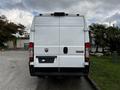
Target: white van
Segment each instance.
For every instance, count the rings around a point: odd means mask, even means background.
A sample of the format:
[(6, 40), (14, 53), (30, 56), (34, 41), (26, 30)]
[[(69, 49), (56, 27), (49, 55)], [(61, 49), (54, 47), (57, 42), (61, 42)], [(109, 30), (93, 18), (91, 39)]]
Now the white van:
[(56, 13), (48, 14), (40, 14), (39, 16), (35, 16), (33, 20), (30, 33), (29, 52), (29, 65), (30, 75), (33, 76), (53, 76), (51, 75), (58, 76), (73, 76), (88, 75), (89, 69), (89, 50), (90, 46), (89, 39), (89, 32), (90, 31), (86, 30), (86, 24), (84, 16), (77, 14), (67, 14), (63, 12), (54, 12)]

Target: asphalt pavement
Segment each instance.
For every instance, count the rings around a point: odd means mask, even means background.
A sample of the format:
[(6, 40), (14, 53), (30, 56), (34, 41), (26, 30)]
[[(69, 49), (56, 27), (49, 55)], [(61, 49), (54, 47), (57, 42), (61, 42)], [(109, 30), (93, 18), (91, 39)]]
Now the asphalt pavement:
[(32, 77), (29, 75), (28, 60), (28, 51), (7, 51), (1, 52), (0, 50), (0, 90), (94, 90), (88, 82), (83, 78), (85, 77), (77, 78), (72, 78), (74, 77), (68, 78), (63, 78), (59, 79), (53, 78), (46, 78), (44, 79), (36, 77)]

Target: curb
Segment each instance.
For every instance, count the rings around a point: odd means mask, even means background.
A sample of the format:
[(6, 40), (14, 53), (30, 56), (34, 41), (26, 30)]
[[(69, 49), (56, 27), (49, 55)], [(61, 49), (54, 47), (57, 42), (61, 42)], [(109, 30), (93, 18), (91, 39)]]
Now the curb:
[(92, 85), (92, 87), (96, 90), (101, 90), (94, 81), (87, 76), (87, 77), (84, 78)]

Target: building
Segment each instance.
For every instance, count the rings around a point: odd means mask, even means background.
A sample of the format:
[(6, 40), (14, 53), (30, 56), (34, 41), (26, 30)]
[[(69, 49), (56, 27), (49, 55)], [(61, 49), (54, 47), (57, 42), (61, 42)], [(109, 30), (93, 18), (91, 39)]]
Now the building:
[(21, 38), (17, 38), (16, 40), (16, 44), (14, 44), (14, 41), (9, 41), (7, 42), (7, 46), (9, 49), (16, 48), (20, 48), (18, 49), (22, 48), (20, 49), (28, 47), (25, 45), (28, 45), (29, 41), (29, 38), (25, 38), (23, 37)]

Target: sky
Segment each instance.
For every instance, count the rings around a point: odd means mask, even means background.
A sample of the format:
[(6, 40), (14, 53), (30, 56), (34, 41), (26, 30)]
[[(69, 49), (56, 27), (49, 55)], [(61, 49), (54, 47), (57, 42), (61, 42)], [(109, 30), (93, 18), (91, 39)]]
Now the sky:
[(60, 11), (70, 13), (78, 13), (82, 15), (85, 15), (86, 19), (86, 20), (88, 24), (89, 25), (93, 23), (109, 24), (110, 25), (115, 24), (116, 26), (120, 26), (120, 0), (0, 0), (0, 15), (5, 15), (8, 19), (8, 20), (12, 21), (16, 23), (20, 23), (26, 26), (27, 27), (26, 30), (29, 30), (31, 25), (32, 20), (34, 16), (39, 14), (40, 13), (51, 13), (57, 11), (57, 12)]

